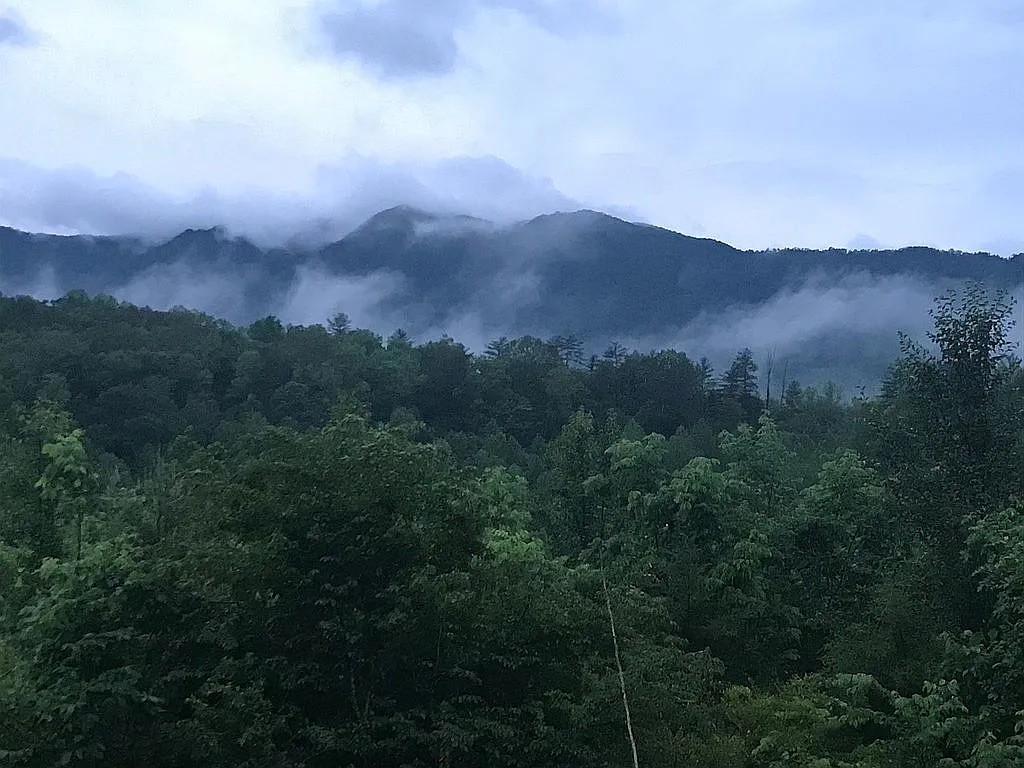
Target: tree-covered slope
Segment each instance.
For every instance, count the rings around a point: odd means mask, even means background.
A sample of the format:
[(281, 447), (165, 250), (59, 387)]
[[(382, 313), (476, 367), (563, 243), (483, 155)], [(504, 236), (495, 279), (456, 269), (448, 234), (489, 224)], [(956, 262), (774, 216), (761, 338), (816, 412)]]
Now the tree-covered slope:
[[(320, 322), (340, 310), (385, 334), (401, 327), (418, 339), (448, 332), (479, 348), (499, 335), (576, 335), (595, 353), (614, 340), (643, 348), (696, 346), (721, 364), (736, 346), (713, 337), (744, 334), (742, 323), (760, 325), (758, 337), (745, 340), (762, 360), (772, 351), (790, 362), (803, 381), (837, 380), (848, 386), (876, 385), (895, 349), (891, 341), (897, 330), (919, 331), (929, 297), (971, 278), (998, 288), (1020, 285), (1022, 260), (913, 247), (888, 251), (799, 250), (741, 251), (714, 240), (695, 238), (589, 211), (544, 216), (508, 227), (468, 217), (441, 216), (406, 207), (382, 211), (340, 241), (318, 248), (263, 248), (219, 230), (187, 231), (162, 244), (148, 245), (134, 239), (44, 236), (0, 229), (0, 291), (55, 296), (77, 288), (163, 309), (182, 304), (243, 324), (271, 313), (291, 322)], [(878, 293), (890, 307), (886, 313), (865, 312), (861, 306)], [(815, 358), (807, 356), (808, 339), (814, 339)]]
[(758, 395), (758, 366), (746, 349), (721, 374), (672, 350), (640, 355), (617, 348), (586, 362), (572, 339), (500, 338), (477, 356), (450, 338), (416, 344), (398, 333), (386, 341), (335, 316), (329, 326), (286, 326), (269, 317), (242, 329), (192, 311), (158, 312), (76, 293), (52, 302), (0, 298), (0, 763), (26, 768), (123, 766), (329, 768), (344, 766), (755, 768), (1008, 768), (1022, 763), (1024, 557), (1022, 369), (1012, 349), (1012, 302), (975, 286), (937, 302), (929, 346), (908, 339), (877, 397), (843, 403), (832, 389), (774, 388), (770, 401)]

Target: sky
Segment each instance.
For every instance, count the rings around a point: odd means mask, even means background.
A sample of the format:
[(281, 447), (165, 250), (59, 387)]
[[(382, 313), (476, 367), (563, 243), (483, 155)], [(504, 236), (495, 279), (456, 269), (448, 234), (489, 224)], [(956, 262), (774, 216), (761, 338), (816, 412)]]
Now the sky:
[(190, 226), (221, 225), (264, 242), (339, 236), (376, 211), (400, 203), (506, 221), (558, 210), (591, 208), (744, 247), (866, 247), (917, 244), (1009, 254), (1024, 250), (1024, 100), (1015, 92), (1024, 78), (1024, 5), (1017, 0), (692, 0), (684, 3), (630, 0), (210, 0), (200, 3), (94, 0), (0, 0), (0, 223), (34, 231), (162, 235)]

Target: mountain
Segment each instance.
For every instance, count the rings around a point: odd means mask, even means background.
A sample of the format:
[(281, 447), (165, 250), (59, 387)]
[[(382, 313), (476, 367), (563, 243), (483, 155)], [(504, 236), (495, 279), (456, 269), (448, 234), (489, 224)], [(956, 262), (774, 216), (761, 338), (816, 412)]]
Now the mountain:
[(678, 346), (694, 356), (706, 354), (719, 363), (746, 345), (763, 357), (772, 351), (807, 382), (831, 377), (849, 385), (874, 384), (895, 352), (896, 330), (923, 331), (932, 296), (969, 279), (1012, 290), (1023, 282), (1024, 255), (1011, 259), (921, 247), (866, 251), (786, 249), (744, 252), (716, 240), (697, 238), (591, 211), (551, 214), (505, 227), (468, 216), (441, 215), (401, 205), (378, 213), (341, 240), (319, 247), (265, 249), (221, 229), (188, 230), (161, 244), (148, 244), (137, 238), (37, 235), (0, 227), (0, 290), (54, 296), (78, 288), (157, 307), (190, 306), (242, 323), (273, 313), (288, 321), (322, 321), (337, 311), (348, 311), (354, 321), (386, 333), (399, 326), (416, 335), (450, 334), (477, 347), (500, 335), (574, 333), (596, 352), (613, 340), (640, 346)]

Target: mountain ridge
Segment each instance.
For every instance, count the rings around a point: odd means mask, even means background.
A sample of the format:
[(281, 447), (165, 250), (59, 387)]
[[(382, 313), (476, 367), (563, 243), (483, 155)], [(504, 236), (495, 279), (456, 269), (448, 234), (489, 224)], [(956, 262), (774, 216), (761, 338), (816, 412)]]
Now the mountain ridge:
[[(379, 223), (386, 222), (392, 228), (401, 227), (403, 222), (396, 217), (403, 216), (407, 222), (446, 221), (485, 225), (497, 231), (536, 226), (548, 221), (567, 221), (585, 219), (600, 223), (609, 223), (639, 230), (651, 230), (668, 236), (727, 247), (735, 252), (749, 254), (840, 254), (853, 255), (867, 253), (901, 254), (918, 251), (939, 254), (974, 257), (989, 257), (1011, 262), (1024, 258), (1024, 252), (1003, 256), (986, 251), (943, 248), (920, 244), (873, 248), (853, 248), (838, 246), (815, 248), (800, 246), (774, 246), (762, 248), (739, 248), (715, 237), (694, 235), (647, 222), (632, 221), (593, 209), (580, 209), (572, 211), (556, 211), (501, 225), (490, 220), (465, 214), (440, 213), (405, 204), (399, 204), (373, 214), (342, 237), (314, 246), (261, 246), (243, 233), (234, 232), (222, 225), (207, 227), (188, 227), (171, 236), (157, 239), (133, 234), (53, 233), (25, 230), (0, 224), (0, 244), (6, 238), (23, 237), (39, 241), (58, 241), (88, 243), (114, 243), (148, 249), (168, 246), (183, 238), (208, 236), (222, 243), (246, 244), (265, 252), (283, 250), (298, 254), (321, 251), (345, 241), (358, 233), (381, 228)], [(290, 240), (303, 240), (299, 235)]]
[[(719, 326), (768, 308), (777, 313), (751, 325), (758, 339), (736, 337), (734, 345), (789, 349), (797, 337), (836, 347), (861, 344), (866, 318), (850, 315), (848, 334), (819, 295), (857, 304), (859, 314), (871, 314), (870, 295), (891, 295), (894, 286), (905, 286), (918, 310), (922, 299), (971, 279), (1011, 290), (1024, 283), (1024, 258), (914, 246), (896, 249), (794, 248), (742, 250), (712, 238), (692, 236), (590, 210), (550, 213), (505, 226), (468, 216), (397, 206), (376, 213), (343, 237), (320, 246), (264, 248), (221, 227), (189, 229), (161, 242), (149, 243), (137, 237), (38, 234), (0, 227), (0, 291), (60, 295), (76, 288), (158, 308), (186, 305), (242, 324), (273, 313), (287, 322), (317, 322), (340, 310), (384, 333), (400, 326), (416, 335), (463, 334), (472, 347), (486, 343), (486, 336), (577, 334), (593, 349), (613, 340), (652, 346), (691, 343), (698, 325), (714, 326), (717, 340), (708, 354), (720, 357), (728, 339)], [(890, 325), (870, 324), (870, 335), (895, 339), (903, 318), (894, 308)], [(876, 378), (894, 344), (877, 342), (873, 360), (865, 364)], [(819, 334), (809, 333), (824, 315), (831, 325)], [(813, 299), (814, 312), (785, 304)], [(830, 362), (820, 370), (842, 371)], [(807, 329), (792, 333), (806, 319)]]

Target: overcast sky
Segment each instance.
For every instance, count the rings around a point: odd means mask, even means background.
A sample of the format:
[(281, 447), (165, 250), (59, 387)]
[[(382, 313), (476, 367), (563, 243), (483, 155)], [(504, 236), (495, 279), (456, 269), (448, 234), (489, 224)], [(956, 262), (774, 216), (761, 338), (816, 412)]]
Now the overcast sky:
[(519, 218), (557, 209), (594, 208), (747, 247), (929, 244), (969, 250), (1024, 251), (1024, 55), (1024, 4), (1017, 0), (460, 0), (204, 0), (198, 3), (93, 0), (0, 0), (0, 223), (38, 231), (157, 232), (219, 223), (264, 239), (283, 239), (314, 223), (328, 236), (378, 209), (401, 202), (498, 218)]

